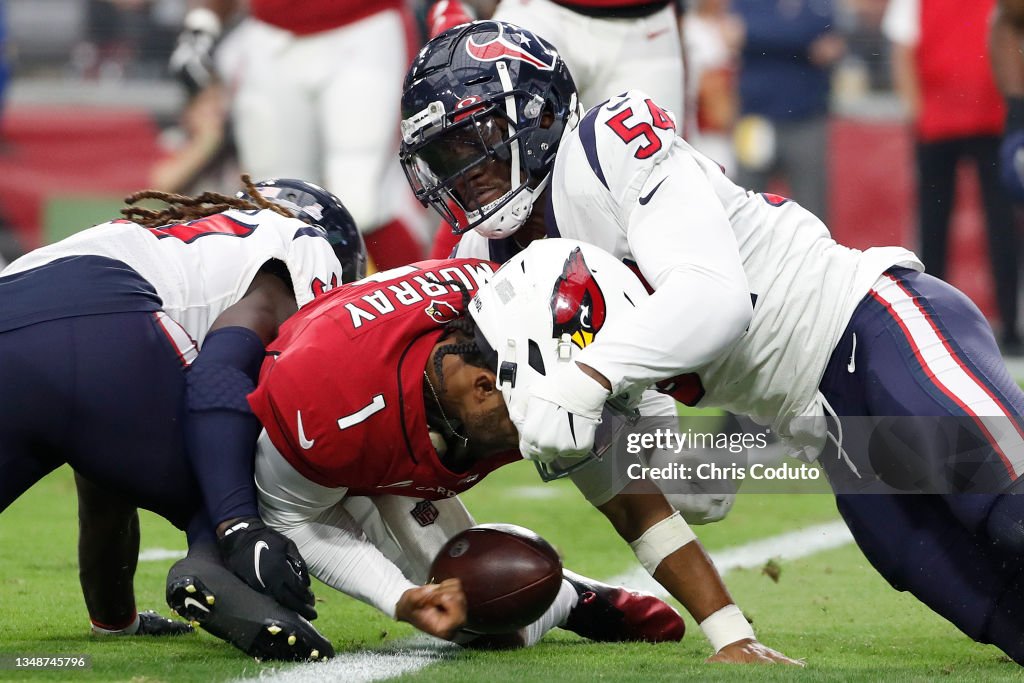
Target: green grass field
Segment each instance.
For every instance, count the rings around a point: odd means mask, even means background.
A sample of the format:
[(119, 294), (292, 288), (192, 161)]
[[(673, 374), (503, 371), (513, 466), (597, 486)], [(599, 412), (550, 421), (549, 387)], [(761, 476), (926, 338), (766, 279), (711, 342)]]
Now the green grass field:
[[(782, 562), (778, 583), (756, 568), (732, 571), (726, 577), (735, 599), (753, 621), (762, 640), (794, 657), (806, 658), (807, 668), (713, 666), (702, 663), (711, 650), (697, 628), (688, 618), (689, 633), (680, 645), (607, 645), (591, 643), (557, 630), (531, 650), (499, 653), (447, 651), (432, 664), (403, 677), (412, 680), (480, 681), (703, 680), (1020, 680), (1024, 673), (993, 647), (978, 645), (905, 594), (896, 593), (875, 574), (851, 544), (801, 560)], [(0, 670), (0, 680), (219, 681), (289, 672), (295, 667), (259, 664), (206, 633), (174, 639), (91, 637), (77, 579), (75, 497), (71, 473), (65, 468), (45, 479), (0, 516), (0, 655), (92, 655), (91, 670), (27, 671)], [(565, 482), (542, 485), (526, 463), (501, 470), (464, 497), (479, 521), (511, 521), (537, 530), (561, 550), (566, 565), (597, 577), (609, 577), (634, 567), (633, 555), (598, 514)], [(713, 551), (837, 518), (832, 500), (828, 495), (741, 495), (731, 515), (724, 522), (698, 530), (706, 546)], [(390, 649), (414, 635), (412, 629), (319, 584), (319, 626), (341, 652)], [(141, 563), (136, 581), (139, 607), (168, 612), (162, 598), (167, 561)], [(184, 548), (184, 537), (160, 519), (143, 512), (143, 548)], [(319, 680), (347, 680), (343, 671), (313, 666), (294, 673)]]

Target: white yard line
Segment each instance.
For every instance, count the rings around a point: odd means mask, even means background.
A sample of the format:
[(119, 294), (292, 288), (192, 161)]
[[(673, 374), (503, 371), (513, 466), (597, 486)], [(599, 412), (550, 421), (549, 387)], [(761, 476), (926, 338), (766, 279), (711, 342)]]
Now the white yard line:
[[(388, 649), (343, 653), (328, 662), (296, 665), (284, 670), (264, 670), (259, 677), (243, 680), (279, 683), (296, 683), (343, 680), (347, 683), (362, 683), (389, 679), (425, 668), (444, 658), (455, 647), (426, 635), (394, 642)], [(834, 521), (766, 538), (710, 554), (720, 572), (724, 574), (733, 569), (759, 566), (773, 558), (788, 560), (801, 558), (852, 543), (852, 536), (841, 521)], [(665, 590), (640, 568), (609, 579), (610, 583), (646, 590), (661, 596), (667, 596)]]
[[(837, 520), (826, 523), (800, 529), (714, 552), (708, 553), (722, 575), (734, 569), (757, 567), (774, 558), (786, 560), (798, 559), (854, 542), (852, 536), (843, 521)], [(668, 597), (667, 591), (639, 566), (631, 570), (607, 580), (614, 585), (623, 585), (650, 592), (661, 597)]]
[(177, 550), (162, 548), (148, 548), (141, 551), (138, 558), (140, 562), (175, 560), (184, 558), (186, 554), (186, 550)]
[(424, 668), (444, 658), (458, 646), (423, 635), (397, 641), (387, 648), (378, 650), (341, 653), (327, 662), (295, 665), (283, 670), (267, 669), (255, 678), (242, 679), (239, 683), (250, 681), (281, 683), (332, 683), (339, 680), (348, 683), (362, 683), (389, 679)]

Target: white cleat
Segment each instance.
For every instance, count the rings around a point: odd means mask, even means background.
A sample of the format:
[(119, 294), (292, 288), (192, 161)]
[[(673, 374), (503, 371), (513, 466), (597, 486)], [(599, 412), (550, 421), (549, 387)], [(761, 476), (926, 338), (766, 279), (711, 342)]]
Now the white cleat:
[(293, 634), (288, 637), (287, 641), (289, 646), (293, 646), (296, 644), (297, 640), (296, 636)]
[(267, 626), (267, 631), (272, 635), (276, 635), (281, 632), (282, 629), (278, 626), (277, 625), (273, 625), (268, 627)]

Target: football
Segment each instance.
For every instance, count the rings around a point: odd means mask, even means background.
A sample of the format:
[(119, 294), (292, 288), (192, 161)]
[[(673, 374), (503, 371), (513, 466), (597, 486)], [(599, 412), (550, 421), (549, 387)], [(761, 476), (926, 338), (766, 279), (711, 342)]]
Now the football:
[(504, 524), (485, 524), (470, 528), (452, 537), (441, 549), (431, 566), (430, 582), (438, 582), (450, 578), (460, 578), (467, 600), (467, 629), (479, 633), (490, 634), (509, 633), (532, 623), (546, 611), (558, 594), (562, 579), (562, 566), (558, 554), (550, 544), (534, 532), (519, 526)]

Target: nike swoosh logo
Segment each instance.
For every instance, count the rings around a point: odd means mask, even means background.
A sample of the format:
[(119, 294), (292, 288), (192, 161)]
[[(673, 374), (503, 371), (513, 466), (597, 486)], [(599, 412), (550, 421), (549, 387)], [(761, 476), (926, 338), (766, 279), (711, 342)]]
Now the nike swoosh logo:
[(304, 431), (301, 414), (301, 411), (297, 411), (297, 430), (300, 446), (306, 450), (310, 449), (315, 443), (315, 439), (307, 439)]
[(268, 544), (264, 541), (260, 540), (255, 544), (254, 555), (254, 561), (256, 578), (265, 589), (266, 586), (261, 577), (260, 570), (260, 556), (263, 550), (269, 549)]
[(623, 96), (623, 98), (617, 103), (613, 105), (608, 106), (607, 109), (609, 111), (616, 111), (625, 105), (629, 103), (629, 99)]
[(665, 176), (646, 196), (640, 197), (639, 202), (642, 206), (648, 204), (651, 199), (660, 187), (667, 179)]
[(191, 597), (186, 597), (184, 600), (184, 606), (193, 606), (205, 612), (209, 613), (210, 611), (207, 607), (195, 599)]
[(646, 38), (649, 40), (652, 40), (668, 32), (670, 28), (664, 28), (659, 30), (653, 31), (646, 34)]
[(413, 480), (404, 480), (385, 485), (379, 485), (375, 488), (403, 487), (413, 485)]
[(852, 339), (852, 349), (847, 369), (851, 374), (855, 372), (855, 363), (856, 343), (857, 341), (856, 334), (853, 334)]

